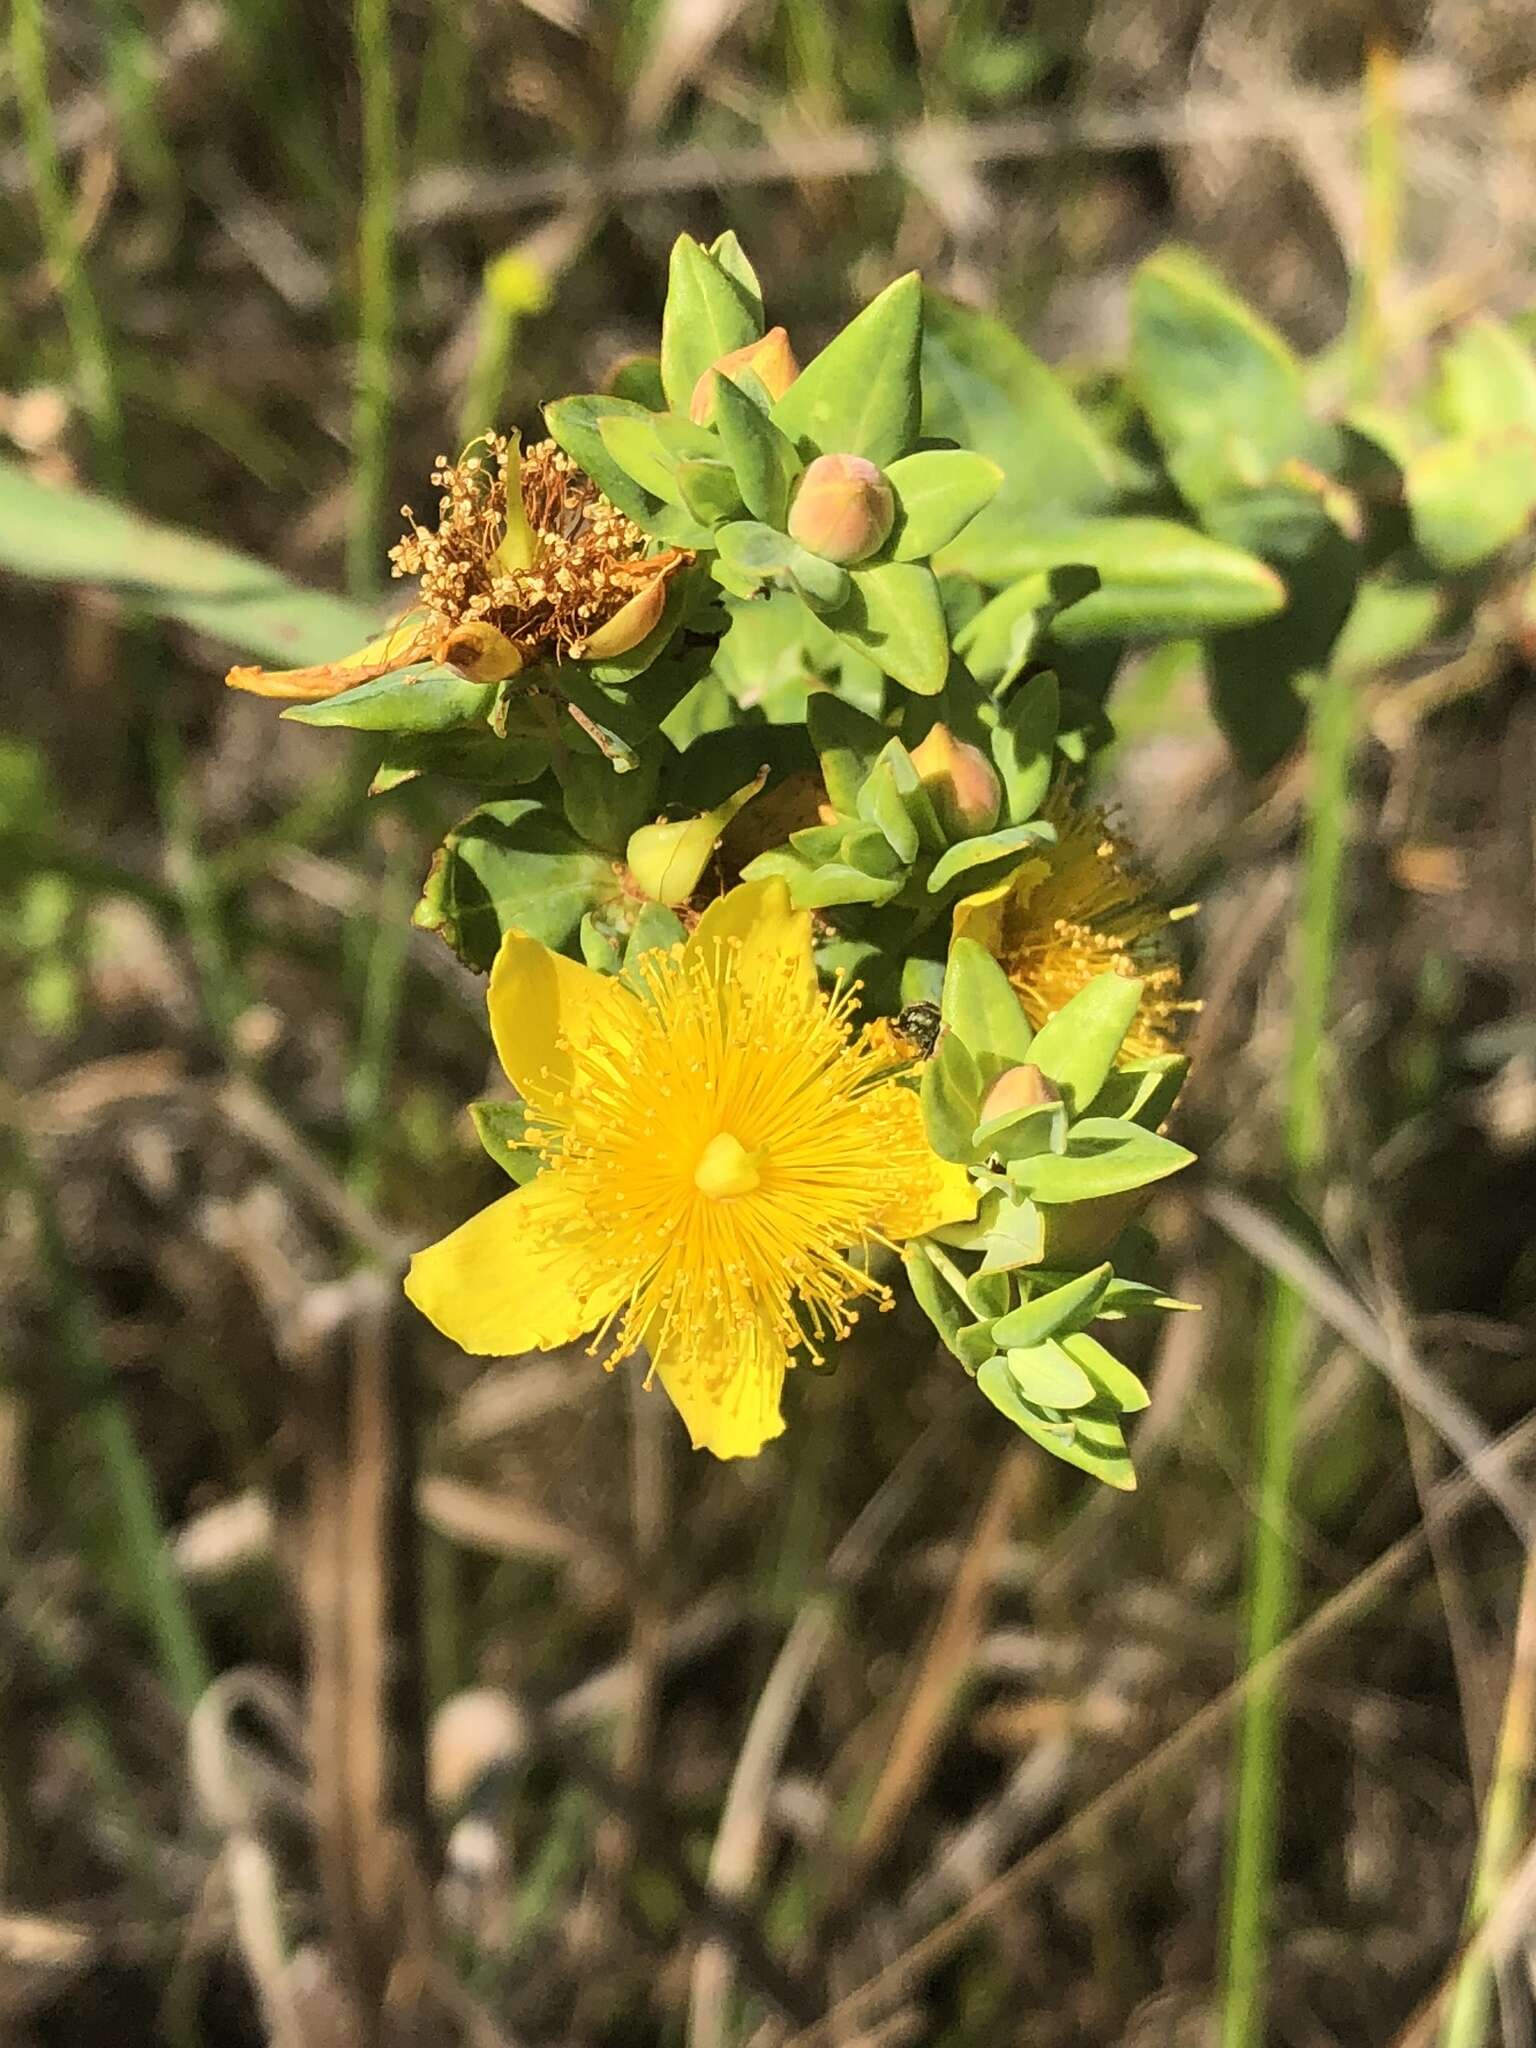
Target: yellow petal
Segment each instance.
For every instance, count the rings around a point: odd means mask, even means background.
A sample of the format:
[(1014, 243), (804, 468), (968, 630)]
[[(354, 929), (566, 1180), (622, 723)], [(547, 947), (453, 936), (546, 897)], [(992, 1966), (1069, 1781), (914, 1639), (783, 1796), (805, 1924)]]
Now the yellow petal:
[(638, 1000), (617, 982), (553, 952), (527, 935), (513, 930), (505, 935), (493, 966), (488, 993), (488, 1010), (493, 1039), (506, 1075), (525, 1099), (533, 1091), (564, 1093), (572, 1080), (572, 1053), (587, 1045), (601, 1023), (620, 1026), (626, 1010)]
[(1050, 871), (1049, 862), (1036, 858), (1022, 862), (1004, 882), (959, 900), (954, 907), (952, 915), (952, 937), (969, 937), (997, 956), (1005, 949), (1004, 924), (1009, 913), (1021, 911)]
[(426, 1317), (465, 1351), (477, 1355), (510, 1356), (569, 1343), (604, 1319), (628, 1294), (628, 1279), (616, 1276), (612, 1263), (593, 1259), (591, 1246), (565, 1234), (570, 1205), (553, 1170), (501, 1199), (413, 1258), (405, 1283), (405, 1294)]
[(788, 961), (800, 966), (807, 988), (815, 985), (810, 913), (792, 909), (786, 884), (777, 876), (765, 881), (741, 883), (707, 908), (687, 943), (688, 954), (708, 953), (738, 942), (736, 973), (745, 986), (762, 974), (782, 975), (786, 971), (781, 963)]
[(238, 666), (227, 671), (226, 686), (268, 698), (303, 702), (323, 700), (426, 659), (430, 650), (420, 613), (408, 615), (376, 640), (333, 662), (289, 670), (267, 670), (253, 666)]
[(688, 1430), (692, 1445), (723, 1459), (754, 1456), (785, 1429), (780, 1402), (787, 1362), (782, 1346), (766, 1331), (759, 1331), (756, 1343), (742, 1344), (740, 1334), (719, 1333), (722, 1349), (698, 1343), (698, 1332), (691, 1332), (686, 1346), (662, 1343), (652, 1356), (655, 1371)]
[(919, 1097), (912, 1090), (889, 1083), (891, 1102), (886, 1112), (892, 1119), (892, 1147), (917, 1162), (900, 1192), (874, 1220), (874, 1228), (892, 1241), (899, 1242), (951, 1223), (972, 1220), (978, 1209), (978, 1193), (965, 1167), (939, 1158), (927, 1144)]

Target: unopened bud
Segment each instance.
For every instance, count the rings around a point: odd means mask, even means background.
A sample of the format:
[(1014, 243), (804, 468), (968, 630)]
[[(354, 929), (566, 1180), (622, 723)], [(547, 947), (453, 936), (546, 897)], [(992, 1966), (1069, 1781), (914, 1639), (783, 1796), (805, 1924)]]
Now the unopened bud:
[(723, 354), (697, 380), (690, 400), (690, 418), (697, 425), (710, 425), (713, 420), (716, 402), (714, 381), (715, 373), (732, 378), (737, 371), (751, 370), (774, 401), (781, 397), (800, 372), (785, 327), (776, 326), (758, 340)]
[(754, 779), (708, 813), (677, 821), (659, 821), (638, 828), (628, 840), (624, 859), (634, 891), (645, 898), (673, 909), (685, 904), (694, 893), (724, 829), (736, 815), (762, 789), (768, 772), (765, 766)]
[(802, 476), (789, 512), (788, 530), (792, 538), (813, 553), (842, 567), (859, 563), (878, 551), (889, 537), (895, 518), (895, 497), (883, 473), (867, 459), (855, 455), (829, 454), (814, 458)]
[(1062, 1101), (1061, 1091), (1034, 1065), (1026, 1063), (1007, 1070), (993, 1085), (982, 1102), (978, 1124), (986, 1125), (1004, 1117)]
[(911, 750), (911, 758), (948, 839), (957, 840), (984, 835), (993, 829), (1000, 814), (1003, 793), (999, 777), (984, 753), (972, 744), (958, 740), (943, 723), (935, 724), (918, 746)]

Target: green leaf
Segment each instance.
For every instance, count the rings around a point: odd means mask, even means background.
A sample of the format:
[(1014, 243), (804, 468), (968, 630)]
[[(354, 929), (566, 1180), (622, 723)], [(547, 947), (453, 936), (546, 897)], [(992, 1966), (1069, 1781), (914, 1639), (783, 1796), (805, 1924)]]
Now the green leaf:
[(920, 1092), (928, 1139), (939, 1156), (955, 1163), (968, 1163), (971, 1158), (971, 1136), (977, 1120), (985, 1083), (977, 1063), (959, 1037), (953, 1031), (942, 1038), (934, 1055), (923, 1066)]
[(903, 887), (900, 875), (885, 880), (844, 862), (810, 862), (790, 848), (777, 848), (757, 856), (742, 869), (744, 880), (759, 880), (777, 877), (785, 881), (795, 908), (815, 910), (859, 904), (876, 906), (889, 902)]
[(1000, 1356), (981, 1364), (976, 1377), (977, 1387), (1000, 1412), (1049, 1452), (1121, 1491), (1134, 1490), (1135, 1478), (1115, 1411), (1104, 1401), (1065, 1417), (1061, 1411), (1034, 1406), (1026, 1400), (1009, 1371), (1006, 1360)]
[(1001, 1274), (1038, 1264), (1044, 1247), (1043, 1223), (1040, 1212), (1034, 1203), (1028, 1199), (1012, 1196), (996, 1204), (977, 1243), (983, 1254), (981, 1275)]
[(664, 950), (683, 942), (686, 936), (685, 929), (675, 912), (656, 902), (649, 902), (643, 905), (630, 932), (624, 955), (623, 968), (626, 976), (643, 953), (659, 949)]
[(659, 412), (666, 410), (666, 398), (661, 384), (659, 357), (653, 354), (640, 354), (626, 358), (615, 366), (608, 378), (608, 395), (643, 405), (648, 411)]
[(828, 796), (834, 809), (845, 815), (856, 811), (859, 790), (891, 736), (889, 728), (828, 691), (814, 693), (807, 704), (806, 721), (810, 741), (818, 755)]
[(1468, 568), (1510, 546), (1526, 529), (1536, 511), (1536, 433), (1526, 427), (1446, 441), (1413, 458), (1404, 474), (1404, 486), (1418, 543), (1438, 566), (1453, 571)]
[(1536, 359), (1528, 346), (1503, 323), (1486, 313), (1470, 317), (1440, 358), (1436, 410), (1450, 434), (1475, 436), (1516, 426), (1536, 432)]
[(1141, 1380), (1087, 1331), (1077, 1331), (1062, 1337), (1058, 1340), (1073, 1361), (1094, 1382), (1103, 1400), (1122, 1413), (1140, 1412), (1150, 1404), (1150, 1397)]
[[(1250, 554), (1189, 527), (1164, 519), (1136, 516), (1067, 523), (1015, 534), (1002, 576), (1023, 576), (1064, 564), (1085, 564), (1098, 572), (1099, 586), (1051, 621), (1051, 636), (1063, 645), (1130, 638), (1154, 638), (1220, 630), (1273, 616), (1286, 604), (1286, 586), (1273, 569)], [(1036, 601), (1032, 590), (1025, 608)]]
[(921, 342), (922, 296), (918, 275), (911, 272), (888, 287), (844, 328), (801, 373), (774, 406), (773, 420), (806, 459), (818, 453), (854, 453), (884, 468), (908, 451), (917, 437), (919, 414), (919, 355)]
[(1050, 844), (1055, 840), (1055, 828), (1042, 820), (1030, 824), (1011, 826), (989, 834), (957, 842), (946, 851), (934, 865), (926, 884), (929, 893), (939, 894), (961, 877), (995, 861), (1014, 858), (1032, 847)]
[(1005, 1070), (1031, 1060), (1034, 1035), (1017, 994), (997, 960), (975, 940), (959, 936), (950, 945), (940, 1004), (941, 1014), (952, 1035), (968, 1050), (986, 1087)]
[[(1105, 1262), (1025, 1302), (998, 1321), (993, 1329), (994, 1341), (999, 1349), (1033, 1349), (1066, 1330), (1079, 1327), (1091, 1319), (1104, 1297), (1113, 1274), (1112, 1266)], [(1083, 1405), (1052, 1400), (1042, 1394), (1035, 1396), (1053, 1406)], [(1091, 1385), (1084, 1399), (1094, 1398)]]
[(675, 472), (675, 482), (686, 511), (708, 529), (727, 521), (739, 519), (746, 507), (734, 472), (728, 463), (718, 458), (703, 459), (693, 458), (679, 462)]
[(1027, 823), (1036, 816), (1050, 787), (1055, 761), (1055, 743), (1060, 713), (1060, 689), (1054, 673), (1046, 672), (1033, 677), (1008, 698), (991, 736), (991, 754), (1003, 785), (1005, 815), (1011, 824)]
[(1005, 477), (993, 501), (943, 550), (939, 571), (974, 575), (987, 582), (1005, 581), (1013, 572), (1008, 559), (1019, 532), (1032, 526), (1096, 512), (1113, 502), (1122, 465), (1053, 372), (996, 320), (928, 293), (925, 303), (922, 355), (923, 433), (990, 457), (1002, 467)]
[(1084, 600), (1100, 587), (1099, 571), (1084, 564), (1062, 566), (1029, 574), (980, 607), (955, 635), (956, 648), (977, 679), (989, 685), (994, 696), (1003, 697), (1028, 664), (1046, 629), (1061, 611)]
[(472, 684), (446, 668), (412, 674), (408, 671), (382, 677), (332, 697), (288, 706), (281, 715), (288, 721), (318, 727), (340, 727), (354, 730), (410, 734), (444, 733), (485, 720), (497, 695), (497, 684)]
[(628, 472), (610, 452), (602, 434), (603, 423), (625, 419), (648, 429), (655, 416), (643, 405), (625, 399), (597, 394), (567, 396), (544, 406), (544, 417), (550, 434), (565, 453), (584, 470), (617, 508), (648, 527), (652, 522), (653, 509), (650, 495), (634, 482)]
[(897, 517), (888, 546), (893, 560), (904, 561), (927, 558), (951, 541), (996, 496), (1004, 475), (997, 462), (966, 449), (921, 451), (894, 461), (884, 471), (896, 501)]
[(938, 583), (927, 566), (894, 562), (848, 572), (853, 591), (846, 604), (827, 619), (839, 636), (870, 658), (895, 681), (919, 695), (935, 695), (943, 688), (949, 669), (949, 636)]
[(662, 319), (660, 362), (663, 387), (672, 411), (687, 418), (694, 389), (700, 377), (719, 357), (761, 338), (761, 298), (689, 235), (681, 235), (674, 244), (670, 258), (668, 291)]
[(801, 467), (793, 445), (754, 402), (728, 378), (716, 376), (715, 425), (721, 445), (732, 466), (745, 506), (754, 518), (780, 529), (787, 515), (792, 484)]
[(1047, 1204), (1073, 1203), (1129, 1192), (1166, 1177), (1192, 1163), (1194, 1154), (1143, 1126), (1102, 1117), (1088, 1117), (1071, 1125), (1065, 1155), (1042, 1154), (1012, 1164), (1008, 1177), (1034, 1201)]
[(754, 589), (768, 583), (794, 590), (816, 608), (831, 611), (847, 605), (852, 587), (848, 572), (805, 549), (789, 537), (758, 521), (736, 520), (720, 527), (713, 536), (723, 564)]
[(516, 926), (556, 950), (565, 950), (575, 938), (584, 914), (617, 897), (619, 887), (611, 858), (582, 846), (568, 828), (532, 799), (511, 799), (484, 805), (453, 830), (435, 855), (413, 923), (439, 932), (467, 966), (487, 971), (506, 930)]
[(470, 1104), (470, 1115), (481, 1144), (489, 1157), (518, 1185), (527, 1185), (539, 1171), (541, 1162), (537, 1149), (526, 1142), (527, 1107), (520, 1101), (487, 1100)]
[(1144, 986), (1141, 980), (1108, 971), (1087, 984), (1034, 1035), (1030, 1061), (1060, 1088), (1074, 1114), (1092, 1102), (1111, 1070), (1125, 1036), (1135, 1018)]
[(1006, 1170), (1016, 1161), (1028, 1159), (1047, 1151), (1060, 1152), (1065, 1149), (1068, 1121), (1065, 1105), (1060, 1102), (1045, 1102), (999, 1114), (978, 1124), (973, 1135), (973, 1158), (1001, 1160)]
[(1089, 1406), (1097, 1397), (1094, 1384), (1059, 1344), (1042, 1341), (1035, 1346), (1010, 1348), (1004, 1355), (1009, 1374), (1024, 1400), (1034, 1406), (1066, 1411)]
[[(900, 862), (907, 866), (916, 858), (920, 844), (918, 829), (898, 789), (888, 749), (877, 763), (859, 793), (858, 814), (878, 829)], [(891, 741), (890, 746), (900, 747), (900, 741)]]
[(1127, 1062), (1112, 1071), (1090, 1105), (1095, 1115), (1136, 1123), (1155, 1131), (1171, 1113), (1188, 1071), (1188, 1057), (1172, 1053)]
[(502, 737), (485, 725), (439, 733), (394, 733), (369, 786), (370, 795), (381, 795), (427, 773), (471, 783), (482, 798), (537, 780), (550, 766), (550, 743), (545, 736), (516, 731)]
[(764, 315), (763, 292), (757, 272), (742, 247), (734, 230), (725, 230), (710, 244), (707, 253), (719, 268), (737, 287), (761, 326)]
[(1283, 461), (1316, 454), (1320, 437), (1307, 412), (1301, 366), (1282, 339), (1251, 308), (1233, 295), (1201, 260), (1186, 250), (1168, 249), (1147, 260), (1136, 273), (1131, 296), (1132, 329), (1131, 372), (1134, 390), (1186, 493), (1199, 502), (1228, 490), (1265, 483)]

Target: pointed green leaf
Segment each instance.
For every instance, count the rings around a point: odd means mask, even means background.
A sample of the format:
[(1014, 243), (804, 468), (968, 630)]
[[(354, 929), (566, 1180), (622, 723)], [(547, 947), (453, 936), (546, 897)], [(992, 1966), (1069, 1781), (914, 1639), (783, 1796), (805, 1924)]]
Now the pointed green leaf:
[(1140, 1379), (1087, 1331), (1076, 1331), (1063, 1336), (1058, 1340), (1073, 1361), (1094, 1383), (1102, 1399), (1121, 1413), (1141, 1412), (1150, 1404), (1150, 1396)]
[(1050, 786), (1056, 758), (1055, 744), (1060, 714), (1060, 694), (1056, 675), (1048, 671), (1031, 678), (1008, 698), (991, 736), (991, 755), (1003, 784), (1006, 816), (1011, 824), (1027, 823), (1037, 815)]
[(1172, 1112), (1190, 1065), (1187, 1056), (1172, 1053), (1127, 1062), (1113, 1070), (1091, 1104), (1094, 1115), (1135, 1123), (1156, 1131)]
[(707, 254), (738, 288), (761, 326), (764, 314), (763, 292), (757, 272), (742, 247), (734, 230), (725, 230), (709, 246)]
[(996, 832), (955, 843), (935, 864), (925, 885), (930, 893), (939, 894), (963, 876), (973, 876), (976, 869), (1001, 860), (1013, 859), (1031, 848), (1054, 843), (1055, 828), (1042, 820), (1031, 824), (1008, 827)]
[(497, 694), (497, 684), (472, 684), (446, 668), (384, 676), (332, 697), (288, 706), (281, 715), (288, 721), (318, 727), (339, 727), (354, 730), (410, 734), (444, 733), (485, 720)]
[(902, 1260), (913, 1296), (947, 1348), (958, 1358), (964, 1358), (957, 1341), (960, 1330), (972, 1323), (972, 1312), (936, 1268), (920, 1240), (912, 1240), (903, 1247)]
[(1070, 1126), (1065, 1155), (1041, 1154), (1012, 1164), (1008, 1177), (1035, 1201), (1048, 1204), (1074, 1203), (1130, 1192), (1175, 1173), (1193, 1162), (1194, 1154), (1170, 1140), (1140, 1126), (1109, 1118), (1089, 1117)]
[(624, 955), (623, 967), (626, 975), (642, 954), (652, 950), (665, 950), (684, 941), (687, 932), (675, 912), (656, 902), (647, 902), (641, 909), (629, 934)]
[(673, 475), (685, 509), (704, 526), (713, 528), (727, 521), (739, 519), (746, 508), (734, 471), (725, 461), (714, 458), (706, 459), (688, 458), (678, 463)]
[(998, 962), (975, 940), (961, 936), (952, 942), (945, 970), (940, 1012), (952, 1035), (967, 1048), (987, 1086), (1003, 1071), (1032, 1059), (1033, 1034), (1017, 994)]
[(807, 704), (806, 721), (810, 740), (818, 755), (829, 799), (834, 809), (846, 815), (856, 812), (859, 790), (891, 736), (889, 728), (828, 691), (814, 693)]
[(1054, 1455), (1121, 1491), (1134, 1490), (1135, 1478), (1118, 1420), (1107, 1404), (1098, 1404), (1065, 1417), (1061, 1411), (1039, 1408), (1027, 1402), (1010, 1373), (1005, 1359), (999, 1356), (981, 1365), (976, 1376), (977, 1387), (1002, 1414)]
[(754, 402), (728, 378), (716, 376), (715, 426), (725, 454), (732, 466), (746, 507), (755, 519), (780, 529), (787, 515), (792, 484), (801, 467), (793, 445)]
[(1074, 1114), (1087, 1106), (1104, 1084), (1138, 1009), (1144, 986), (1141, 980), (1109, 971), (1088, 983), (1034, 1035), (1030, 1061), (1061, 1088)]
[[(1068, 1411), (1091, 1405), (1098, 1396), (1094, 1384), (1059, 1344), (1043, 1341), (1035, 1345), (1010, 1348), (1004, 1354), (1010, 1376), (1024, 1399), (1033, 1405), (1056, 1410)], [(994, 1342), (1002, 1342), (994, 1333)]]
[(888, 546), (892, 558), (899, 561), (925, 559), (950, 542), (994, 498), (1002, 482), (1002, 469), (987, 457), (965, 449), (921, 451), (892, 462), (884, 473), (897, 502), (897, 517)]
[(635, 422), (648, 430), (655, 416), (643, 405), (619, 397), (594, 394), (568, 396), (544, 406), (544, 419), (553, 439), (621, 511), (643, 523), (649, 523), (653, 509), (651, 494), (640, 487), (609, 450), (602, 433), (603, 423), (623, 419)]
[[(999, 1349), (1029, 1349), (1090, 1320), (1104, 1296), (1112, 1276), (1112, 1267), (1105, 1263), (1021, 1304), (995, 1324), (994, 1340)], [(1047, 1400), (1047, 1405), (1064, 1406), (1068, 1403)]]
[(491, 966), (505, 931), (515, 926), (554, 949), (563, 950), (575, 940), (584, 914), (617, 896), (619, 887), (611, 858), (583, 846), (566, 826), (533, 799), (513, 799), (484, 805), (454, 829), (437, 852), (412, 921), (422, 928), (439, 931), (465, 964), (485, 972)]
[[(1021, 577), (1065, 563), (1084, 564), (1098, 572), (1099, 587), (1065, 609), (1050, 623), (1053, 640), (1067, 646), (1109, 639), (1154, 638), (1217, 630), (1271, 617), (1285, 607), (1286, 586), (1274, 570), (1251, 554), (1172, 520), (1135, 516), (1077, 522), (1015, 533), (1005, 563), (999, 555), (1000, 577)], [(1036, 601), (1032, 591), (1024, 609)]]
[(848, 572), (853, 590), (846, 604), (827, 620), (841, 638), (876, 662), (883, 672), (918, 695), (935, 695), (943, 688), (949, 668), (949, 636), (937, 580), (925, 565), (891, 562)]
[(818, 609), (834, 610), (848, 605), (851, 586), (848, 572), (801, 547), (788, 536), (758, 521), (736, 520), (719, 527), (714, 537), (723, 565), (742, 578), (757, 585), (770, 584), (793, 589)]
[(805, 459), (820, 453), (857, 454), (884, 468), (908, 451), (917, 437), (919, 413), (919, 361), (922, 315), (921, 284), (916, 272), (897, 280), (859, 313), (798, 376), (774, 407), (773, 419)]
[(761, 338), (761, 301), (691, 236), (682, 234), (674, 244), (670, 259), (668, 293), (663, 313), (660, 357), (663, 388), (672, 412), (687, 417), (696, 382), (719, 357)]
[(935, 1053), (923, 1066), (920, 1091), (928, 1139), (940, 1156), (955, 1163), (967, 1163), (971, 1157), (971, 1135), (976, 1125), (984, 1084), (979, 1067), (959, 1037), (952, 1032), (943, 1037)]

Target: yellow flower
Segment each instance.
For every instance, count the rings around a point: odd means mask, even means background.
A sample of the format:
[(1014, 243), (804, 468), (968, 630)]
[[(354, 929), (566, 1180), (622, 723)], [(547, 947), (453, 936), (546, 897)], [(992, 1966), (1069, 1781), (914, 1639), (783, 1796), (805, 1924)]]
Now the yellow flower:
[(1022, 862), (1003, 883), (958, 902), (953, 913), (953, 936), (968, 936), (985, 946), (1004, 967), (1032, 1024), (1038, 1028), (1100, 973), (1115, 971), (1142, 978), (1145, 992), (1121, 1053), (1127, 1059), (1150, 1057), (1174, 1050), (1181, 1016), (1199, 1007), (1181, 996), (1181, 972), (1169, 949), (1168, 927), (1189, 910), (1167, 911), (1152, 896), (1127, 842), (1114, 831), (1100, 807), (1076, 808), (1070, 788), (1059, 783), (1048, 799), (1044, 813), (1057, 828), (1057, 844)]
[(709, 908), (685, 945), (641, 956), (638, 993), (510, 932), (499, 950), (488, 995), (492, 1031), (504, 1069), (524, 1100), (544, 1170), (413, 1260), (405, 1289), (415, 1305), (467, 1352), (504, 1355), (561, 1346), (590, 1331), (610, 1367), (643, 1347), (696, 1445), (723, 1457), (754, 1455), (783, 1429), (779, 1395), (795, 1352), (815, 1360), (854, 1323), (861, 1301), (888, 1307), (891, 1293), (865, 1270), (860, 1254), (975, 1214), (975, 1198), (965, 1171), (938, 1159), (927, 1144), (917, 1095), (899, 1084), (889, 1055), (850, 1022), (851, 990), (825, 995), (815, 982), (809, 914), (792, 910), (782, 881), (740, 885)]
[(680, 549), (652, 553), (652, 541), (549, 439), (521, 452), (509, 437), (487, 434), (452, 464), (440, 456), (431, 480), (441, 491), (436, 529), (427, 529), (404, 507), (410, 530), (390, 552), (393, 575), (420, 579), (420, 604), (381, 639), (337, 662), (283, 672), (237, 666), (226, 678), (231, 687), (270, 697), (314, 701), (424, 660), (447, 664), (479, 683), (505, 680), (539, 658), (607, 659), (631, 650), (662, 618), (669, 578), (693, 557)]

